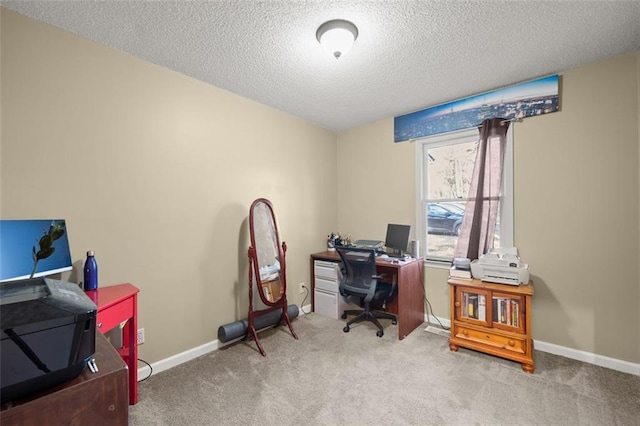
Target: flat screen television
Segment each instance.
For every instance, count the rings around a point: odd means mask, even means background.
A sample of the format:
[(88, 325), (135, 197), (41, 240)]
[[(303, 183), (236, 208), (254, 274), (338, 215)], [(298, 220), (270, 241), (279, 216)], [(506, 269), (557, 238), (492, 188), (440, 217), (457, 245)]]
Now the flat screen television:
[(396, 254), (401, 256), (405, 254), (407, 250), (409, 242), (410, 229), (410, 225), (388, 224), (385, 242), (386, 251), (388, 255), (392, 251)]
[(0, 282), (14, 280), (46, 276), (71, 270), (72, 262), (65, 220), (61, 219), (29, 219), (27, 220), (0, 220)]

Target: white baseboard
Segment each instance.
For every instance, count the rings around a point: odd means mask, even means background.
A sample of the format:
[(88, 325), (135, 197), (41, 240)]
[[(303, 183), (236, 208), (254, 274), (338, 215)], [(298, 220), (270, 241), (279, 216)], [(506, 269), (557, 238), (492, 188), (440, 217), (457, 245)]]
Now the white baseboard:
[(425, 315), (425, 321), (426, 321), (430, 324), (436, 326), (441, 325), (450, 329), (451, 323), (449, 318), (442, 318), (431, 315)]
[(311, 305), (311, 303), (300, 308), (299, 309), (299, 315), (302, 315), (311, 313), (312, 308)]
[[(640, 364), (616, 359), (583, 351), (535, 340), (534, 345), (536, 350), (558, 355), (626, 373), (640, 376)], [(238, 338), (223, 344), (216, 340), (161, 360), (151, 365), (154, 374), (171, 368), (216, 350), (239, 340), (242, 338)], [(434, 325), (439, 325), (439, 323), (446, 327), (451, 327), (450, 319), (437, 317), (430, 315), (426, 315), (424, 320)], [(142, 380), (149, 375), (151, 371), (150, 367), (146, 365), (138, 369), (138, 380)], [(311, 305), (307, 305), (299, 309), (299, 315), (303, 315), (311, 311)]]
[[(626, 373), (640, 376), (640, 364), (621, 360), (566, 347), (560, 346), (555, 344), (543, 342), (538, 340), (534, 340), (534, 345), (535, 349), (545, 352), (607, 368)], [(424, 319), (433, 325), (438, 325), (438, 321), (444, 326), (449, 328), (451, 324), (450, 319), (441, 318), (430, 315), (426, 315)]]
[[(236, 338), (236, 339), (223, 343), (216, 339), (213, 341), (188, 350), (164, 359), (152, 364), (150, 368), (148, 365), (138, 368), (138, 380), (142, 380), (150, 375), (152, 369), (154, 374), (161, 372), (216, 350), (220, 348), (236, 342), (243, 338)], [(299, 309), (299, 316), (311, 312), (311, 305), (309, 304)]]
[(575, 349), (565, 347), (550, 343), (543, 342), (538, 340), (534, 340), (535, 349), (545, 352), (577, 360), (626, 373), (640, 376), (640, 364), (621, 360), (609, 357)]
[[(198, 357), (214, 351), (225, 345), (220, 344), (218, 340), (213, 341), (172, 356), (151, 364), (154, 374), (164, 371), (176, 366), (194, 359)], [(138, 368), (138, 381), (142, 380), (150, 375), (151, 371), (149, 366), (145, 365), (145, 366)]]

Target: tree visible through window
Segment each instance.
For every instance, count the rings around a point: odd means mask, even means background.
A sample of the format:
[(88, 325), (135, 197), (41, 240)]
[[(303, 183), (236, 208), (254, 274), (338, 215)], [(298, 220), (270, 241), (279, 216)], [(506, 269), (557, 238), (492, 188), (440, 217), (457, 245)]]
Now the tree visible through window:
[[(474, 166), (479, 136), (476, 128), (423, 139), (417, 142), (418, 182), (419, 193), (418, 200), (418, 216), (420, 222), (417, 227), (424, 257), (428, 260), (447, 262), (452, 260), (455, 248), (462, 224)], [(505, 188), (511, 188), (511, 175), (510, 137), (507, 142), (508, 148), (505, 163), (507, 173), (504, 177), (503, 193), (507, 193)], [(501, 196), (500, 210), (493, 245), (500, 247), (501, 223), (505, 221), (502, 207), (504, 196)], [(508, 208), (507, 212), (511, 212), (513, 208)], [(512, 232), (508, 232), (510, 240)], [(511, 197), (507, 197), (510, 203)], [(511, 223), (510, 217), (507, 222)]]

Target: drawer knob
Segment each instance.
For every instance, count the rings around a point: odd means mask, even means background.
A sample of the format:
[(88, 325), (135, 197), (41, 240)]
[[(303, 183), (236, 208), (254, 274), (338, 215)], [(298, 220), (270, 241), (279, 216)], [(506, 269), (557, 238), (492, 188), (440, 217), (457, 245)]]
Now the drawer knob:
[(460, 307), (460, 302), (456, 302), (454, 303), (455, 307)]
[(513, 346), (511, 347), (515, 346), (515, 342), (513, 340), (509, 340), (508, 342), (509, 346)]
[(463, 335), (467, 336), (468, 335), (468, 331), (465, 329), (462, 330)]
[(487, 334), (484, 336), (488, 339), (490, 339), (491, 336)]
[(101, 328), (103, 324), (102, 323), (98, 323), (97, 326), (99, 328)]

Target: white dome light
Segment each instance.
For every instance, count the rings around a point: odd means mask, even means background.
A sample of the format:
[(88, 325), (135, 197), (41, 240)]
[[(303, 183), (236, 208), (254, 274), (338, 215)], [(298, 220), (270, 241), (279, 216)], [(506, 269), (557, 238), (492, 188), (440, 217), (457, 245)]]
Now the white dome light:
[(358, 28), (352, 23), (345, 20), (331, 20), (321, 25), (318, 29), (316, 35), (317, 38), (322, 47), (330, 53), (337, 59), (347, 52), (352, 46), (358, 35)]

